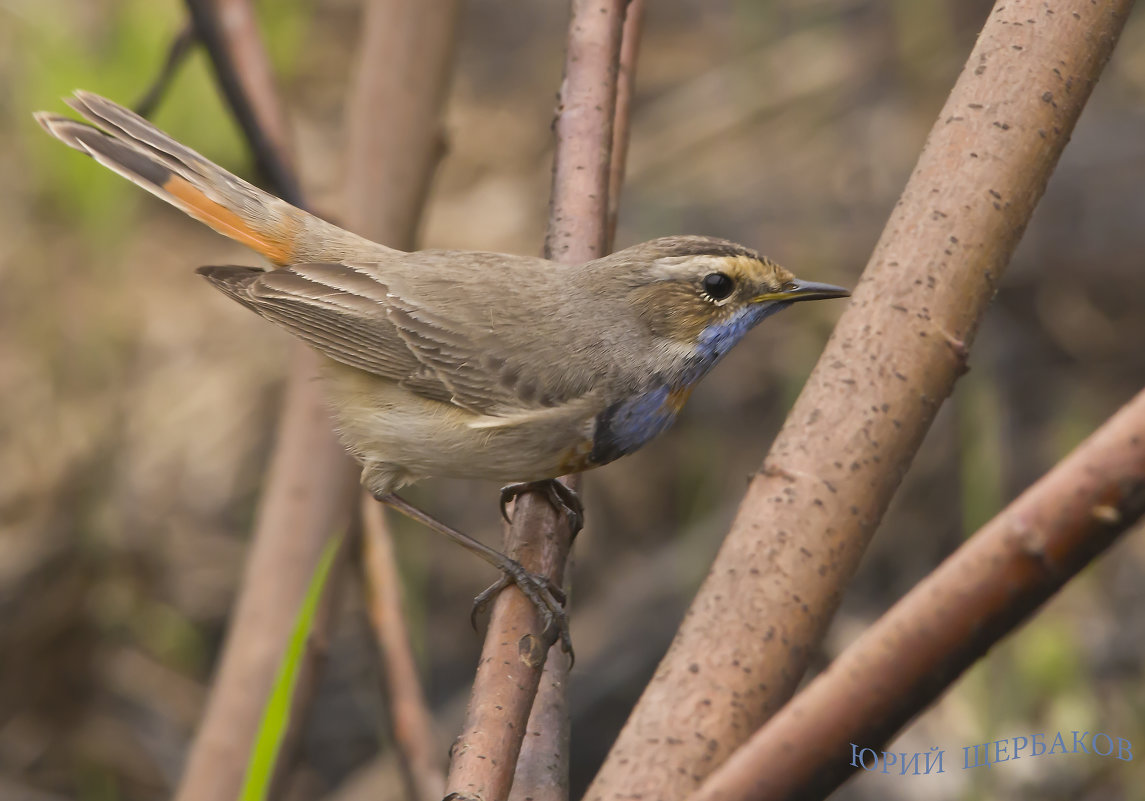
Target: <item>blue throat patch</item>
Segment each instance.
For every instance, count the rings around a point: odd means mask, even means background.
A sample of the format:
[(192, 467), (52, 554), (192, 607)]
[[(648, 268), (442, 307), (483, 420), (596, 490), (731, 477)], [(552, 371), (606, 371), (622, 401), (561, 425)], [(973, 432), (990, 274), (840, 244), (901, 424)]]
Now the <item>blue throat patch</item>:
[(614, 404), (606, 409), (597, 416), (592, 448), (589, 458), (593, 465), (602, 465), (638, 449), (649, 440), (668, 428), (675, 419), (677, 411), (669, 401), (670, 387), (663, 385), (642, 394)]
[(588, 460), (594, 465), (601, 465), (633, 452), (664, 431), (673, 423), (690, 388), (708, 373), (744, 335), (765, 318), (789, 306), (790, 301), (760, 306), (750, 306), (720, 324), (709, 326), (699, 336), (695, 349), (675, 383), (655, 385), (643, 393), (615, 403), (597, 416), (592, 449)]
[(688, 383), (693, 383), (699, 380), (719, 362), (747, 333), (764, 319), (791, 305), (791, 301), (746, 307), (729, 319), (717, 324), (712, 325), (702, 331), (697, 340), (694, 361), (689, 367), (684, 379)]

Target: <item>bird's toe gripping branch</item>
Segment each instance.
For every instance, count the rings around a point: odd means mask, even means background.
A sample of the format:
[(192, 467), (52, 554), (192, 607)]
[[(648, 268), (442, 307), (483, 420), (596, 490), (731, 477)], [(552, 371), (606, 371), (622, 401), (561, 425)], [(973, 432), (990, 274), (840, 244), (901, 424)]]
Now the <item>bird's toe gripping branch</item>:
[(541, 492), (557, 512), (565, 515), (569, 523), (570, 535), (574, 539), (584, 525), (584, 509), (578, 493), (557, 479), (546, 479), (544, 480), (509, 484), (500, 489), (500, 502), (501, 514), (506, 523), (512, 522), (507, 510), (508, 503), (529, 492)]

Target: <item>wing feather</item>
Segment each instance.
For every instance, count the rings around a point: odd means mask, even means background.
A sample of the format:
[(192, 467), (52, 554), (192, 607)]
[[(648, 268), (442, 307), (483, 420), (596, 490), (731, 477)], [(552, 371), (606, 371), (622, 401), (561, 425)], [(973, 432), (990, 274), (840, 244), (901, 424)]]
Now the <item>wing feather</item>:
[[(558, 386), (545, 379), (548, 374), (531, 368), (524, 351), (505, 340), (505, 326), (521, 325), (507, 309), (474, 310), (472, 302), (463, 303), (465, 288), (434, 271), (432, 279), (413, 279), (397, 270), (385, 277), (378, 265), (367, 263), (314, 263), (293, 265), (267, 272), (242, 267), (209, 267), (199, 270), (218, 288), (267, 319), (283, 327), (330, 358), (394, 381), (427, 398), (455, 405), (483, 416), (481, 426), (496, 426), (500, 420), (531, 416), (585, 394), (589, 387)], [(407, 255), (414, 258), (433, 251), (424, 251)]]

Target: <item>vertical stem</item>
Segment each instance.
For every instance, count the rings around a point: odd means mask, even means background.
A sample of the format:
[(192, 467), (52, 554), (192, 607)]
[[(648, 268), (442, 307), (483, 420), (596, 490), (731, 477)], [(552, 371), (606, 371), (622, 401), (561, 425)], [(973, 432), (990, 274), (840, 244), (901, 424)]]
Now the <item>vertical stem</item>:
[[(531, 711), (514, 778), (510, 801), (565, 801), (569, 796), (570, 726), (567, 692), (569, 663), (556, 654), (546, 660), (537, 694)], [(605, 252), (612, 251), (614, 241), (627, 154), (631, 109), (645, 0), (630, 0), (626, 8), (621, 38), (609, 173)]]
[[(555, 125), (556, 141), (549, 225), (544, 254), (557, 261), (579, 263), (605, 254), (614, 115), (625, 0), (573, 0), (563, 81)], [(495, 602), (463, 730), (455, 743), (447, 788), (453, 798), (490, 800), (507, 798), (547, 653), (534, 608), (514, 587), (502, 592)], [(543, 499), (527, 493), (514, 504), (513, 521), (505, 541), (507, 553), (529, 569), (561, 584), (570, 543), (568, 525)], [(557, 753), (557, 771), (567, 789), (566, 754)], [(558, 752), (567, 751), (559, 734), (551, 740)], [(548, 711), (559, 710), (563, 704), (546, 704)], [(564, 683), (558, 680), (552, 684), (559, 689)], [(566, 482), (575, 489), (575, 478)]]

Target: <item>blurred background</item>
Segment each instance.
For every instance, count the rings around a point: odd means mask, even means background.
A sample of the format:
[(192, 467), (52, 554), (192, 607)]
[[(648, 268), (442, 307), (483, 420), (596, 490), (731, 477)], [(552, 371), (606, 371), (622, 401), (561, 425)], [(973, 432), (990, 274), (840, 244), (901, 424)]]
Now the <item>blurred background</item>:
[[(185, 17), (178, 0), (0, 0), (0, 475), (0, 797), (8, 801), (148, 801), (170, 797), (200, 713), (241, 574), (283, 384), (287, 336), (212, 290), (192, 270), (201, 263), (256, 263), (255, 257), (43, 135), (29, 115), (79, 86), (133, 104), (151, 82)], [(632, 144), (617, 247), (672, 233), (716, 234), (754, 246), (808, 278), (854, 285), (991, 4), (980, 0), (661, 0), (649, 3), (633, 108)], [(1145, 384), (1145, 11), (1133, 15), (1001, 286), (952, 401), (943, 408), (847, 596), (816, 665), (820, 667), (968, 536)], [(572, 624), (579, 659), (572, 675), (574, 795), (584, 788), (671, 637), (772, 437), (810, 370), (842, 304), (803, 305), (762, 325), (711, 375), (669, 435), (587, 478), (588, 527), (576, 543)], [(846, 799), (1145, 799), (1145, 541), (1138, 530), (1088, 569), (906, 731), (891, 751), (947, 750), (946, 774), (938, 776), (862, 775), (837, 794)], [(448, 140), (423, 227), (423, 246), (538, 253), (548, 204), (552, 112), (563, 60), (566, 5), (476, 0), (466, 7), (448, 116)], [(333, 643), (287, 795), (291, 800), (377, 798), (394, 780), (376, 653), (356, 580), (343, 587)], [(305, 187), (324, 214), (338, 219), (342, 107), (361, 12), (356, 0), (282, 0), (262, 4), (264, 28), (291, 116)], [(395, 529), (415, 644), (445, 750), (457, 730), (481, 642), (466, 621), (471, 598), (495, 577), (483, 563), (401, 519)], [(200, 52), (181, 73), (154, 118), (161, 127), (229, 169), (250, 177), (250, 156), (220, 102)], [(961, 771), (962, 746), (1060, 729), (1103, 732), (1132, 741), (1136, 759), (1050, 756)], [(433, 480), (408, 497), (491, 543), (500, 536), (493, 485)]]

